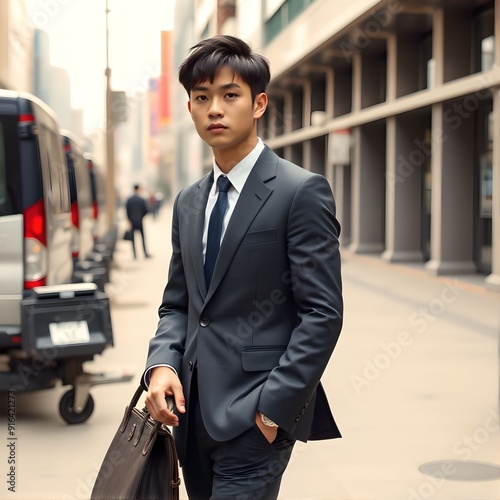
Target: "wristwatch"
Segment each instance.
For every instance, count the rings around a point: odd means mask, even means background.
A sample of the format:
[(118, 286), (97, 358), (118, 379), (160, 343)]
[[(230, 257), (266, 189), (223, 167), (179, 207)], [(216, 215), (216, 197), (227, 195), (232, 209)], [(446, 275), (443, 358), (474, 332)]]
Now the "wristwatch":
[(263, 414), (264, 413), (259, 412), (261, 417), (262, 422), (265, 426), (275, 428), (280, 427), (276, 423)]

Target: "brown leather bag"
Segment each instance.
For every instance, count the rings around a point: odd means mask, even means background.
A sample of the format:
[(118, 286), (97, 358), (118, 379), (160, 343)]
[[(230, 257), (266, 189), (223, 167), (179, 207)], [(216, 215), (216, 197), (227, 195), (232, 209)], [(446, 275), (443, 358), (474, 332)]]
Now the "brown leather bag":
[(169, 429), (160, 423), (153, 420), (146, 408), (139, 410), (135, 408), (142, 393), (143, 389), (139, 386), (125, 410), (125, 414), (106, 454), (98, 474), (91, 496), (91, 500), (178, 500), (180, 484), (178, 462), (174, 439)]

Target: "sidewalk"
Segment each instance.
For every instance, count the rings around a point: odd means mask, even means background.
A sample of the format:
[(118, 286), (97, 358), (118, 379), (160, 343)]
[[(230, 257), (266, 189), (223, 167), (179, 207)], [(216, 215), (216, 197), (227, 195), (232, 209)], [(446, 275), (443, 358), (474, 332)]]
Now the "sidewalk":
[[(345, 309), (344, 329), (323, 380), (332, 407), (343, 436), (340, 440), (297, 444), (282, 485), (280, 498), (286, 500), (500, 500), (500, 474), (493, 480), (450, 480), (443, 477), (452, 473), (466, 479), (454, 463), (438, 464), (437, 478), (419, 472), (419, 466), (430, 462), (452, 460), (478, 461), (492, 464), (500, 471), (500, 438), (498, 414), (499, 391), (498, 387), (499, 371), (498, 337), (500, 329), (500, 294), (486, 291), (475, 277), (435, 277), (428, 274), (422, 265), (403, 266), (387, 264), (377, 258), (356, 255), (343, 251), (343, 270)], [(102, 365), (123, 364), (126, 355), (138, 376), (142, 371), (148, 340), (155, 330), (157, 309), (167, 274), (170, 245), (170, 207), (165, 206), (157, 220), (145, 223), (148, 245), (154, 259), (133, 261), (128, 242), (118, 242), (113, 280), (108, 291), (111, 298), (114, 330), (119, 333), (116, 347), (105, 354)], [(131, 391), (130, 385), (122, 385), (119, 392), (125, 394)], [(134, 351), (126, 350), (122, 341), (134, 346)]]
[(281, 491), (283, 499), (348, 500), (500, 500), (500, 466), (496, 470), (496, 481), (463, 481), (443, 479), (461, 465), (450, 462), (439, 464), (437, 478), (422, 474), (418, 467), (429, 462), (465, 460), (500, 464), (500, 437), (498, 419), (498, 342), (500, 310), (500, 295), (486, 291), (471, 279), (439, 278), (427, 274), (422, 266), (389, 265), (379, 259), (343, 252), (343, 272), (345, 307), (345, 323), (342, 335), (323, 380), (335, 415), (344, 437), (336, 442), (313, 443), (297, 446), (297, 459), (291, 463)]
[[(343, 251), (343, 269), (345, 320), (343, 332), (322, 380), (344, 438), (338, 440), (297, 444), (282, 483), (280, 500), (500, 500), (499, 370), (498, 345), (500, 310), (500, 294), (485, 291), (479, 277), (437, 278), (425, 272), (423, 265), (389, 265), (377, 258), (355, 255)], [(96, 405), (94, 412), (86, 423), (75, 426), (67, 425), (57, 414), (59, 399), (68, 387), (59, 386), (51, 390), (16, 394), (18, 445), (16, 459), (17, 488), (15, 493), (8, 492), (6, 479), (0, 490), (0, 497), (16, 500), (88, 500), (100, 465), (144, 369), (148, 343), (156, 330), (158, 308), (167, 276), (170, 250), (170, 207), (166, 205), (157, 220), (146, 219), (146, 237), (153, 259), (133, 258), (130, 242), (118, 240), (111, 283), (105, 285), (110, 301), (115, 345), (87, 364), (89, 372), (128, 372), (134, 374), (133, 382), (98, 386), (90, 389)], [(6, 412), (7, 398), (6, 394), (0, 400), (0, 425), (5, 446), (7, 435)], [(437, 461), (437, 477), (422, 474), (418, 467)], [(7, 474), (7, 449), (4, 445), (3, 474)], [(490, 473), (493, 480), (477, 480), (480, 473)], [(493, 465), (489, 470), (485, 464), (473, 470), (475, 461)], [(462, 480), (443, 479), (449, 473)], [(181, 499), (187, 498), (182, 485)]]

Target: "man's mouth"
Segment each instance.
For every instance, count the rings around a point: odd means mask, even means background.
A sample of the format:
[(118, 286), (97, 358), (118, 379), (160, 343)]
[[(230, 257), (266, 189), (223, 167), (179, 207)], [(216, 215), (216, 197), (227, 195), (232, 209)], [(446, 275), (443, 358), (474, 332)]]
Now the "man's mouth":
[(208, 130), (218, 130), (225, 129), (228, 128), (224, 125), (220, 123), (213, 123), (208, 126)]

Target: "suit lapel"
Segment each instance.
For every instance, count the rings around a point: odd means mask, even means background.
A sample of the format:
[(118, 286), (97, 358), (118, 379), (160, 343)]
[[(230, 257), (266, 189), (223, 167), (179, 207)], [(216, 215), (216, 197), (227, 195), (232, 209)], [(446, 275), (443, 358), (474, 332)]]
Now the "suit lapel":
[(205, 300), (209, 300), (219, 285), (242, 239), (252, 222), (267, 200), (274, 189), (265, 184), (276, 176), (278, 156), (266, 146), (253, 168), (241, 192), (225, 233), (220, 249), (209, 290)]
[(202, 243), (202, 239), (205, 215), (205, 210), (210, 190), (213, 183), (213, 171), (203, 178), (198, 185), (198, 189), (192, 194), (188, 210), (191, 212), (192, 216), (188, 213), (186, 219), (188, 224), (189, 238), (189, 246), (195, 277), (201, 294), (204, 298), (207, 292), (204, 274)]

